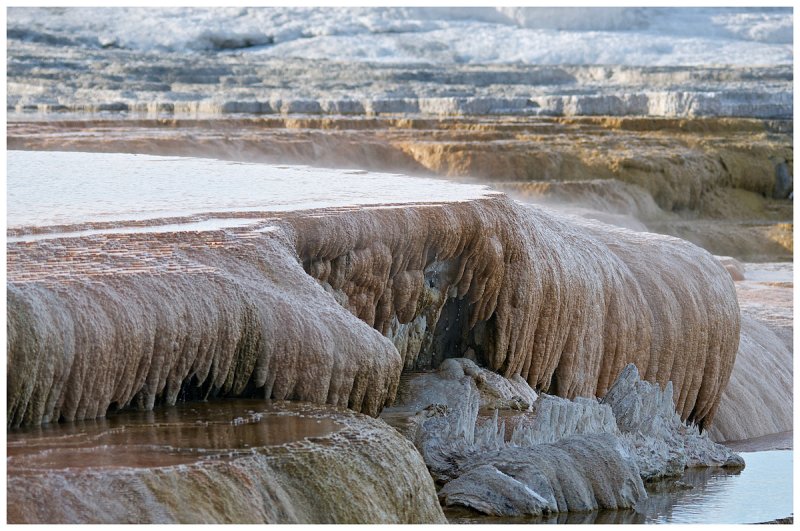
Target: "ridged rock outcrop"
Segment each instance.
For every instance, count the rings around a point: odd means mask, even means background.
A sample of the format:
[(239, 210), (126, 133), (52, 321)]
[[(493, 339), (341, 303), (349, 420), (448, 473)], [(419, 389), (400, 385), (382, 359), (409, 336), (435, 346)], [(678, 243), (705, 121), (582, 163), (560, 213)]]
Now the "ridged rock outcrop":
[(178, 397), (259, 396), (342, 405), (374, 415), (393, 400), (402, 368), (432, 368), (447, 358), (470, 355), (482, 365), (509, 378), (518, 376), (535, 389), (565, 397), (602, 396), (625, 364), (635, 363), (646, 380), (674, 385), (676, 406), (681, 418), (708, 425), (729, 377), (738, 344), (739, 312), (730, 276), (710, 254), (681, 240), (558, 218), (493, 193), (471, 200), (281, 213), (227, 213), (226, 217), (242, 217), (244, 227), (202, 232), (126, 232), (22, 239), (8, 244), (8, 424), (13, 425), (97, 417), (114, 408), (174, 403)]
[(745, 315), (742, 319), (742, 334), (735, 367), (722, 398), (716, 419), (709, 432), (716, 441), (737, 441), (790, 431), (793, 427), (792, 353), (769, 328), (751, 317)]
[[(415, 443), (434, 477), (442, 486), (439, 495), (445, 505), (468, 507), (484, 514), (499, 516), (546, 515), (555, 513), (631, 508), (647, 497), (643, 482), (682, 475), (686, 467), (744, 467), (744, 462), (738, 455), (713, 442), (695, 427), (681, 422), (674, 408), (671, 383), (663, 390), (657, 385), (641, 380), (634, 364), (624, 368), (603, 401), (579, 397), (572, 401), (543, 394), (536, 397), (513, 382), (488, 381), (490, 372), (467, 359), (447, 359), (439, 371), (409, 375), (401, 385), (396, 405), (383, 411), (382, 416)], [(508, 400), (521, 394), (533, 400), (533, 404), (514, 408)]]
[(529, 448), (508, 447), (474, 456), (460, 463), (460, 469), (465, 471), (441, 489), (439, 494), (446, 505), (463, 505), (488, 515), (503, 516), (539, 515), (563, 512), (584, 512), (602, 509), (618, 509), (631, 508), (647, 495), (634, 467), (619, 451), (617, 441), (610, 435), (574, 436), (554, 444), (544, 444)]
[(700, 434), (695, 426), (682, 424), (673, 407), (673, 386), (669, 381), (663, 390), (658, 386), (641, 380), (635, 365), (629, 365), (622, 372), (616, 382), (603, 399), (602, 403), (610, 406), (624, 444), (635, 458), (641, 477), (646, 480), (653, 480), (671, 476), (680, 476), (686, 467), (715, 466), (740, 468), (744, 466), (743, 459), (726, 448), (711, 441), (707, 434)]
[[(777, 434), (785, 435), (793, 429), (793, 299), (792, 264), (747, 264), (743, 271), (744, 279), (735, 283), (742, 313), (740, 344), (731, 378), (722, 396), (714, 424), (708, 432), (715, 441), (739, 441)], [(791, 441), (790, 432), (786, 439)]]
[[(412, 376), (402, 386), (397, 405), (384, 410), (383, 416), (393, 420), (400, 430), (416, 444), (435, 479), (444, 484), (439, 494), (444, 504), (468, 506), (485, 514), (501, 516), (537, 515), (603, 509), (631, 508), (646, 495), (635, 463), (615, 437), (616, 429), (610, 408), (591, 401), (574, 403), (555, 397), (535, 397), (514, 384), (486, 381), (490, 372), (465, 359), (450, 359), (436, 372)], [(534, 400), (532, 406), (513, 409), (505, 405), (510, 397), (519, 396), (519, 392)], [(480, 419), (481, 404), (495, 410), (492, 417)], [(497, 407), (514, 414), (500, 420)], [(520, 421), (507, 433), (506, 428), (511, 419)], [(509, 391), (512, 385), (518, 392)]]
[(9, 435), (7, 507), (9, 523), (134, 524), (157, 523), (236, 523), (441, 524), (446, 523), (430, 477), (415, 447), (381, 421), (342, 409), (295, 403), (271, 403), (253, 400), (200, 405), (187, 405), (146, 415), (118, 415), (114, 419), (66, 424)]

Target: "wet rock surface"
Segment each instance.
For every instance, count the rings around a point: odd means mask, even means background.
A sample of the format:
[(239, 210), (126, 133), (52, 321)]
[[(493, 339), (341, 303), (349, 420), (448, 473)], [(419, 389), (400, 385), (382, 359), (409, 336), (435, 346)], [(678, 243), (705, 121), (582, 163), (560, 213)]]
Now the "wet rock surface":
[(12, 523), (443, 523), (443, 516), (424, 464), (411, 444), (380, 421), (342, 409), (295, 402), (266, 402), (258, 399), (186, 404), (142, 413), (124, 412), (105, 419), (9, 431), (8, 482), (8, 516)]

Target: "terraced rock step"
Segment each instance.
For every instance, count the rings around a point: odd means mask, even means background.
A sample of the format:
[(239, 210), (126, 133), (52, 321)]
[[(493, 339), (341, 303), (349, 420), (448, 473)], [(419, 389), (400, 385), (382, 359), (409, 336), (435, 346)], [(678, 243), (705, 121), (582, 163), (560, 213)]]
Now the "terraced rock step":
[[(731, 371), (739, 337), (739, 312), (730, 275), (711, 254), (680, 240), (557, 218), (482, 188), (434, 182), (444, 188), (417, 200), (402, 199), (405, 186), (417, 190), (415, 183), (387, 175), (371, 175), (392, 191), (372, 205), (360, 206), (356, 196), (349, 207), (273, 212), (227, 210), (243, 221), (240, 228), (159, 232), (163, 213), (157, 207), (152, 232), (128, 232), (120, 220), (117, 233), (30, 238), (8, 243), (8, 423), (13, 425), (96, 418), (113, 407), (151, 408), (158, 403), (173, 404), (184, 391), (197, 396), (259, 396), (334, 404), (375, 415), (393, 401), (402, 368), (428, 368), (471, 351), (480, 364), (509, 378), (517, 376), (534, 388), (567, 397), (603, 395), (623, 366), (635, 362), (646, 379), (663, 384), (673, 381), (675, 406), (683, 419), (710, 425)], [(86, 169), (110, 157), (119, 163), (114, 182), (121, 195), (116, 217), (126, 219), (137, 209), (139, 175), (168, 162), (196, 196), (182, 215), (197, 216), (241, 192), (242, 165), (224, 165), (230, 187), (202, 186), (196, 160), (163, 160), (121, 155), (82, 154)], [(65, 215), (75, 223), (88, 223), (106, 208), (91, 199), (107, 176), (85, 172), (79, 194), (55, 194), (50, 215)], [(15, 156), (40, 157), (56, 173), (68, 154), (9, 154), (12, 166)], [(291, 181), (318, 191), (323, 170), (308, 171), (306, 180)], [(26, 177), (23, 171), (9, 173), (12, 193)], [(264, 179), (281, 171), (263, 166)], [(328, 190), (336, 197), (337, 184), (330, 180)]]
[[(10, 39), (7, 106), (10, 111), (43, 113), (96, 112), (181, 115), (272, 114), (356, 115), (415, 114), (434, 116), (505, 114), (544, 116), (622, 116), (713, 117), (724, 116), (792, 119), (792, 70), (790, 65), (709, 67), (596, 65), (476, 65), (361, 62), (343, 62), (329, 59), (275, 58), (259, 54), (193, 54), (190, 62), (181, 52), (103, 49), (81, 46), (56, 46), (34, 40)], [(87, 67), (102, 62), (104, 69)]]
[[(193, 403), (146, 412), (119, 412), (104, 419), (12, 430), (8, 433), (8, 518), (10, 523), (136, 523), (355, 523), (445, 523), (424, 463), (412, 445), (380, 421), (347, 410), (296, 402), (266, 402), (260, 399)], [(40, 493), (49, 493), (45, 504)], [(392, 476), (390, 487), (383, 479)]]
[(13, 149), (148, 153), (158, 155), (197, 155), (232, 160), (392, 171), (415, 175), (436, 175), (455, 180), (487, 183), (519, 200), (534, 203), (636, 230), (648, 230), (684, 238), (716, 254), (735, 256), (746, 261), (774, 261), (790, 259), (793, 247), (792, 203), (793, 183), (792, 122), (726, 118), (716, 119), (613, 118), (537, 118), (514, 115), (432, 119), (412, 116), (376, 118), (337, 116), (323, 118), (297, 115), (288, 117), (196, 119), (83, 119), (68, 121), (12, 121), (8, 128), (8, 145)]

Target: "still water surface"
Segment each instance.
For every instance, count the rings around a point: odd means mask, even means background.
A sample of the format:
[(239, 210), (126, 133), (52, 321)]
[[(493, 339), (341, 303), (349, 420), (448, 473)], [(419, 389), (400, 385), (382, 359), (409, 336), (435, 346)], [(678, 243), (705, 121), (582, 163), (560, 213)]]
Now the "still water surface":
[(326, 437), (343, 426), (329, 418), (317, 418), (307, 415), (302, 404), (241, 399), (224, 401), (186, 403), (150, 411), (126, 411), (99, 419), (12, 429), (7, 432), (7, 472), (9, 478), (19, 475), (42, 474), (65, 469), (125, 469), (167, 467), (235, 457), (267, 447), (295, 443), (304, 439)]
[[(764, 522), (788, 516), (792, 513), (792, 451), (779, 450), (761, 452), (741, 453), (747, 467), (739, 473), (728, 473), (712, 469), (698, 469), (687, 472), (682, 481), (694, 487), (680, 492), (654, 495), (637, 509), (643, 512), (647, 523), (753, 523)], [(669, 506), (662, 502), (669, 500)]]
[(754, 523), (767, 522), (793, 514), (792, 499), (792, 475), (793, 451), (788, 450), (769, 451), (742, 453), (747, 467), (741, 471), (726, 471), (722, 469), (689, 469), (679, 482), (664, 483), (649, 487), (649, 497), (638, 505), (635, 510), (615, 511), (606, 511), (578, 514), (563, 514), (546, 518), (490, 518), (462, 509), (450, 508), (445, 511), (451, 523), (514, 523), (619, 524), (634, 523), (717, 524)]

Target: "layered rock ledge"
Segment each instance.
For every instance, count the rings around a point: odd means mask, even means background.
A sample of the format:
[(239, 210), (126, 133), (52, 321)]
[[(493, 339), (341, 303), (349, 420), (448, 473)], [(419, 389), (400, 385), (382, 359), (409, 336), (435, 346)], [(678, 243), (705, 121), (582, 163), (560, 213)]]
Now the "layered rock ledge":
[(154, 412), (126, 412), (112, 418), (11, 431), (8, 437), (8, 518), (10, 523), (66, 523), (79, 524), (214, 523), (349, 524), (366, 522), (387, 524), (446, 523), (430, 477), (417, 451), (407, 440), (378, 420), (343, 409), (295, 402), (266, 402), (262, 400), (237, 400), (187, 404)]
[[(613, 65), (437, 64), (336, 61), (324, 59), (274, 58), (256, 54), (192, 54), (188, 61), (186, 53), (63, 46), (18, 37), (10, 32), (7, 108), (23, 112), (127, 112), (146, 115), (169, 114), (308, 114), (337, 115), (420, 114), (432, 116), (502, 114), (568, 116), (620, 115), (681, 117), (728, 116), (763, 118), (792, 118), (792, 65), (746, 66), (641, 66)], [(104, 64), (104, 69), (91, 68), (95, 64)]]
[[(318, 194), (323, 185), (343, 203), (308, 210), (239, 208), (227, 201), (236, 189), (269, 194), (255, 185), (264, 166), (226, 165), (229, 190), (223, 196), (209, 182), (219, 162), (203, 161), (204, 171), (186, 161), (112, 155), (80, 155), (86, 167), (109, 157), (122, 169), (113, 182), (141, 185), (149, 168), (160, 162), (192, 182), (188, 214), (157, 217), (158, 203), (133, 217), (125, 196), (107, 216), (91, 197), (104, 182), (89, 171), (77, 197), (54, 194), (55, 209), (37, 199), (53, 215), (50, 227), (15, 224), (17, 212), (9, 212), (8, 275), (8, 424), (13, 425), (93, 418), (117, 408), (174, 404), (179, 397), (256, 396), (334, 404), (375, 415), (393, 401), (403, 368), (429, 368), (469, 352), (480, 364), (509, 378), (519, 377), (535, 389), (564, 397), (603, 396), (623, 367), (634, 362), (643, 378), (664, 386), (671, 380), (675, 406), (682, 419), (709, 426), (731, 373), (739, 339), (739, 310), (730, 274), (708, 253), (682, 240), (559, 218), (485, 190), (447, 185), (445, 191), (430, 187), (423, 198), (385, 199), (381, 205), (359, 206), (359, 198), (336, 194), (338, 186), (325, 171), (275, 170)], [(10, 153), (9, 194), (15, 194), (15, 169), (25, 166), (24, 157), (38, 158), (53, 173), (65, 155)], [(409, 184), (397, 176), (371, 174), (373, 186), (383, 181), (398, 197)], [(23, 210), (33, 207), (17, 196), (14, 205)], [(223, 230), (212, 226), (221, 218), (228, 219)]]
[(793, 247), (793, 161), (791, 121), (732, 118), (579, 117), (554, 119), (513, 114), (436, 118), (413, 115), (367, 117), (290, 115), (282, 116), (138, 119), (94, 114), (48, 119), (12, 118), (7, 131), (9, 149), (142, 153), (154, 155), (202, 156), (236, 161), (293, 164), (399, 172), (412, 175), (434, 175), (460, 180), (479, 180), (523, 202), (530, 202), (637, 230), (647, 230), (683, 238), (716, 254), (730, 255), (749, 262), (790, 260)]

